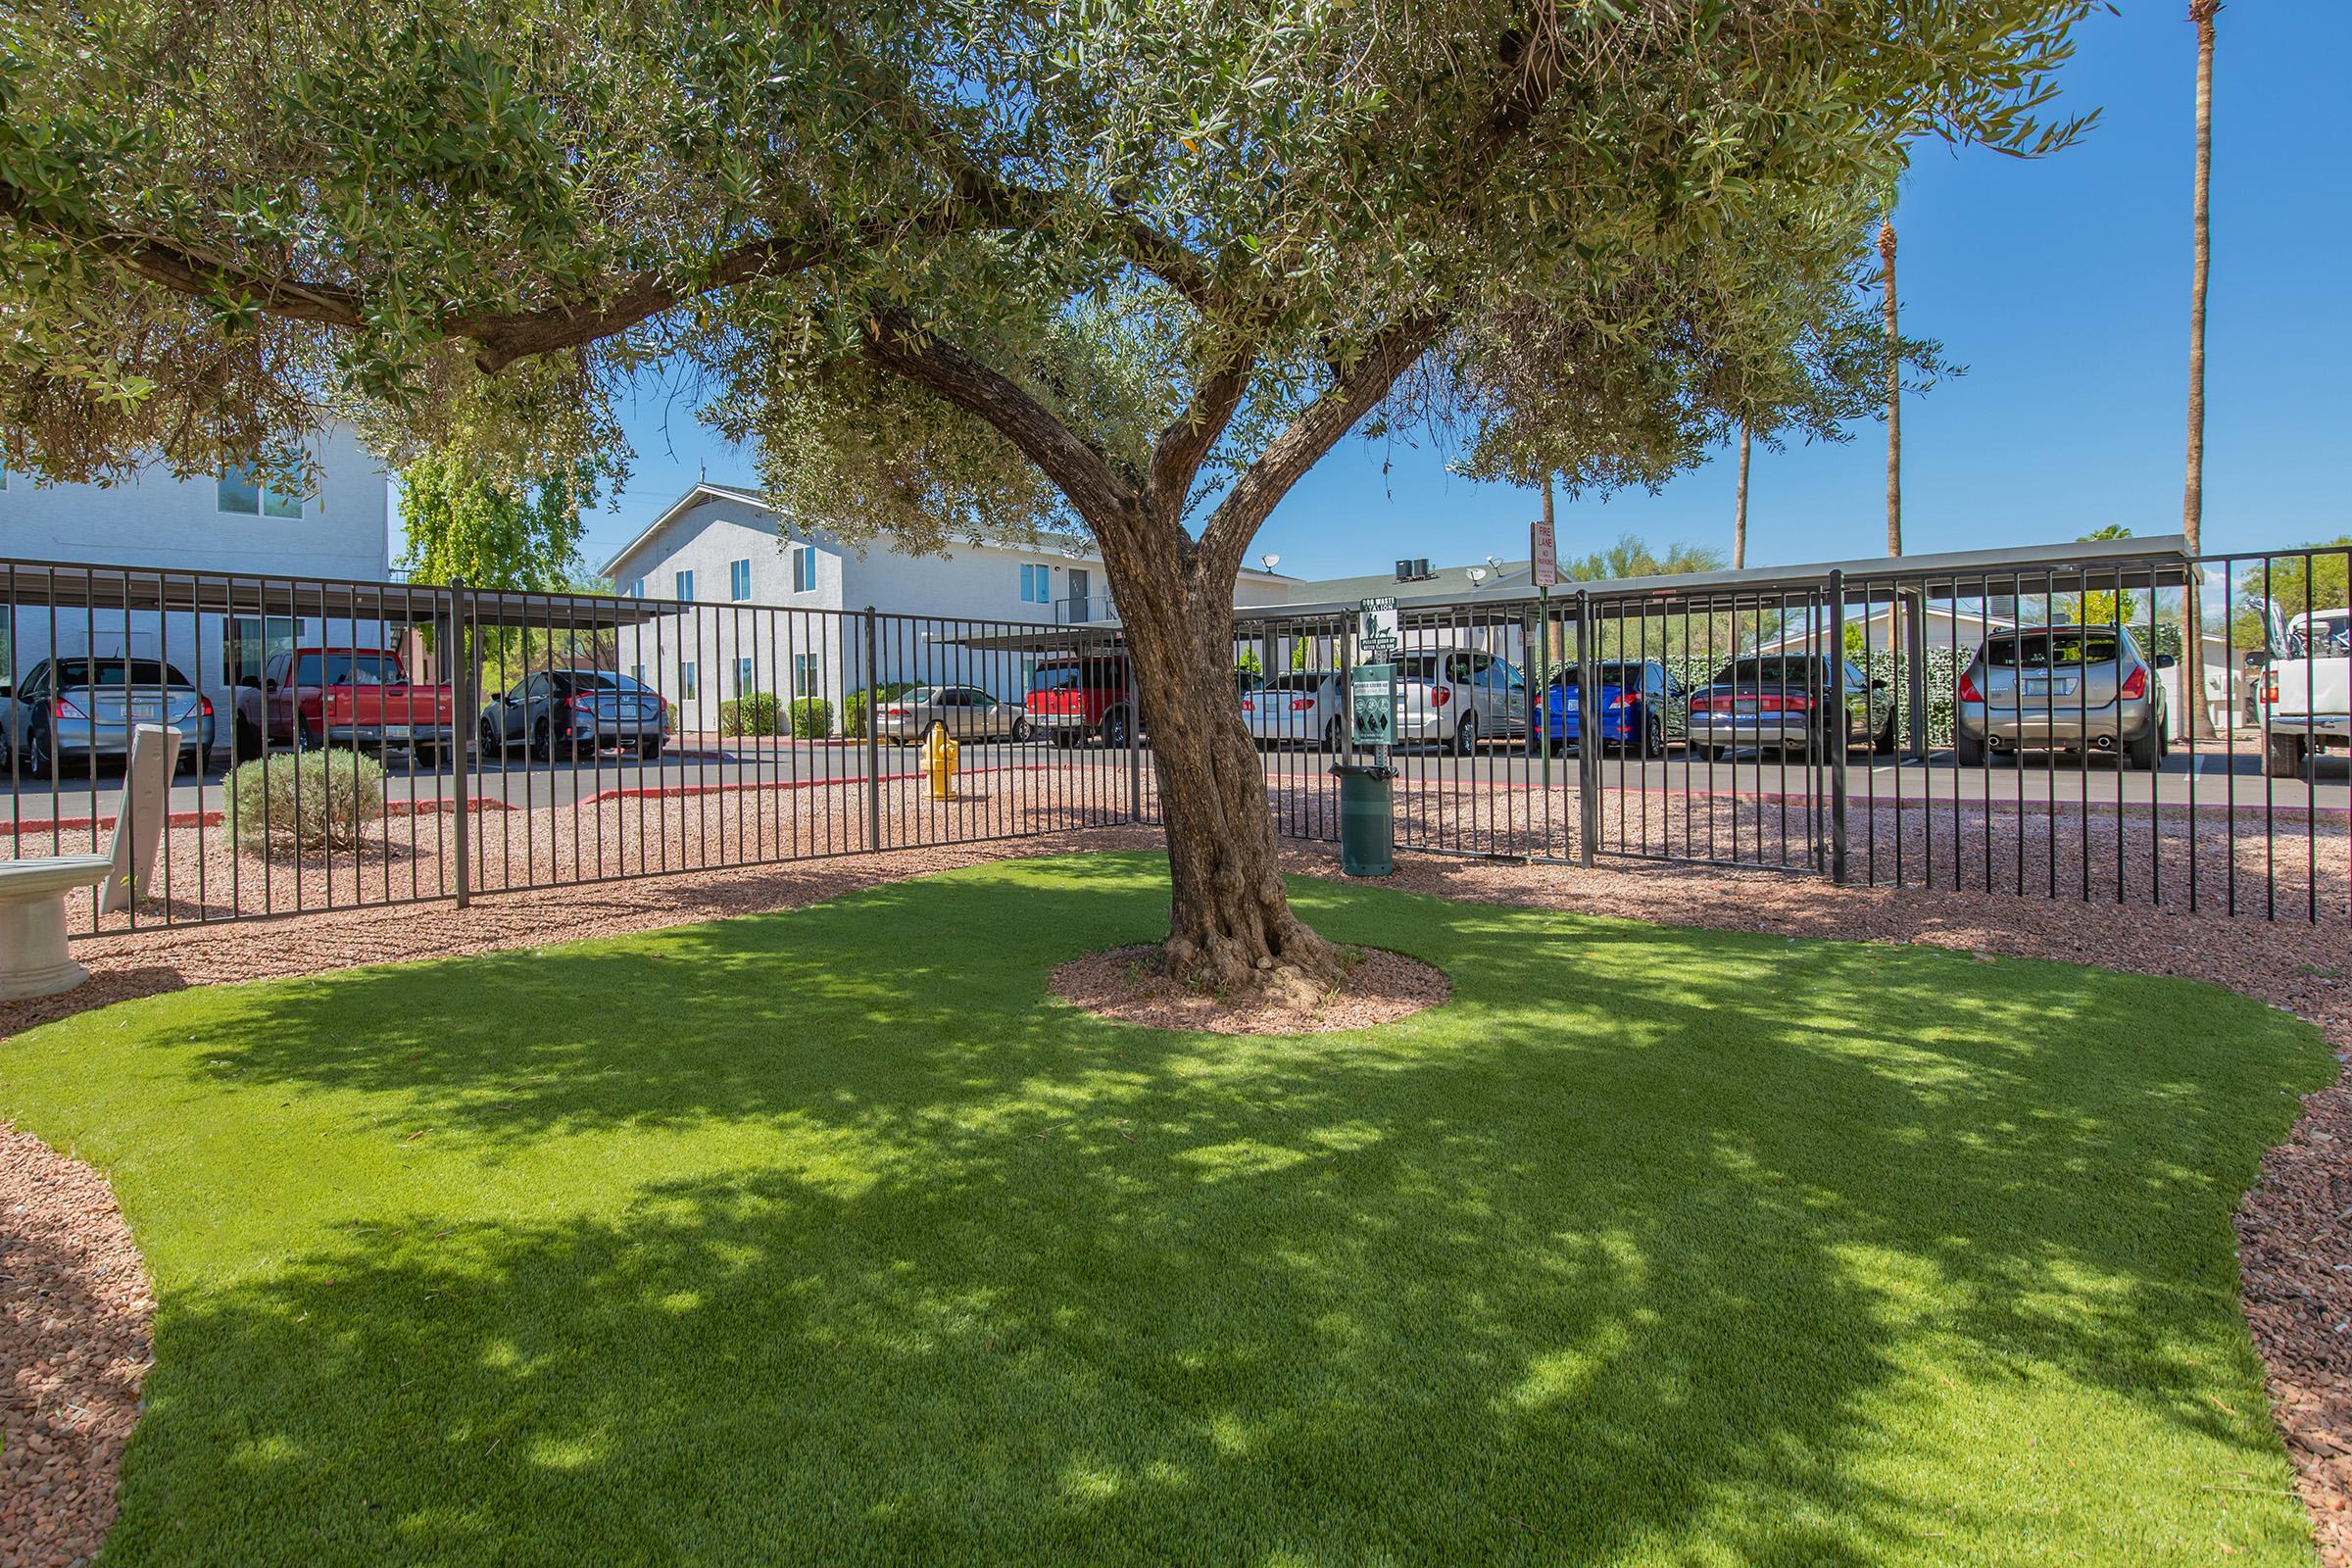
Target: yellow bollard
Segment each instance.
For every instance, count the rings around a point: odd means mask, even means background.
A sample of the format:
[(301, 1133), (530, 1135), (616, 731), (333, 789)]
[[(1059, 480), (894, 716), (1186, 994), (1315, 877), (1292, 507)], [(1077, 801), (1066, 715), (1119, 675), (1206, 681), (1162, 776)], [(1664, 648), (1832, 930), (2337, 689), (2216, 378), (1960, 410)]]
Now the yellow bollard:
[(925, 741), (921, 756), (930, 788), (930, 798), (937, 800), (953, 800), (956, 798), (954, 788), (954, 777), (960, 750), (943, 725), (935, 721)]

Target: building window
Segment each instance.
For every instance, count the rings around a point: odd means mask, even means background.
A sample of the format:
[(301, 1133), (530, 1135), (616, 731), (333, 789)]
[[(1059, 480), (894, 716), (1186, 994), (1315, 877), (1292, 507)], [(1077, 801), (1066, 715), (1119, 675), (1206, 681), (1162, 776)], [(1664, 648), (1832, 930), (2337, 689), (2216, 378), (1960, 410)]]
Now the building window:
[(740, 602), (749, 600), (752, 595), (751, 580), (751, 563), (749, 558), (730, 562), (730, 592), (732, 600)]
[(691, 602), (695, 597), (695, 573), (691, 570), (678, 570), (674, 575), (675, 598), (680, 602)]
[(816, 553), (811, 547), (798, 546), (791, 550), (792, 577), (792, 592), (799, 593), (814, 591), (816, 584)]
[(1047, 564), (1024, 564), (1021, 568), (1021, 598), (1023, 602), (1042, 605), (1052, 603), (1052, 567)]
[(795, 654), (793, 658), (794, 669), (794, 696), (799, 697), (809, 697), (821, 695), (821, 684), (818, 656), (811, 654)]
[(643, 600), (646, 596), (646, 579), (640, 576), (630, 580), (625, 590), (627, 597), (637, 600)]
[(242, 467), (230, 467), (218, 481), (217, 510), (228, 514), (298, 519), (304, 515), (304, 500), (299, 494), (288, 495), (264, 483), (252, 472)]
[(680, 663), (680, 696), (682, 700), (692, 701), (699, 697), (699, 689), (696, 663), (689, 662)]
[(738, 698), (754, 692), (756, 679), (754, 659), (746, 658), (737, 660), (735, 667), (735, 690)]

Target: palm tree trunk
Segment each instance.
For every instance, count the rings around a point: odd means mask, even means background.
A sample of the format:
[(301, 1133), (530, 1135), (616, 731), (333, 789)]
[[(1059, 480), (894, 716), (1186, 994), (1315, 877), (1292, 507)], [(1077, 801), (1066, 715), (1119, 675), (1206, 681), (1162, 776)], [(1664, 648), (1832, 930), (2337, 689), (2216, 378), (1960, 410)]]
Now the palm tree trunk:
[(1743, 569), (1746, 543), (1751, 443), (1751, 430), (1748, 422), (1743, 419), (1740, 427), (1735, 522), (1732, 556), (1733, 569)]
[[(2200, 553), (2205, 412), (2205, 338), (2209, 251), (2209, 191), (2211, 157), (2211, 103), (2216, 16), (2220, 0), (2191, 0), (2189, 15), (2197, 29), (2198, 51), (2195, 96), (2195, 144), (2192, 212), (2192, 266), (2183, 527), (2186, 549), (2192, 557)], [(2188, 709), (2191, 741), (2212, 738), (2212, 726), (2204, 695), (2202, 621), (2198, 574), (2192, 569), (2183, 597), (2182, 698)]]
[[(1887, 443), (1886, 495), (1886, 502), (1887, 555), (1899, 559), (1902, 551), (1900, 450), (1901, 446), (1900, 406), (1901, 359), (1896, 279), (1896, 232), (1889, 215), (1883, 222), (1877, 239), (1883, 268)], [(1890, 653), (1896, 649), (1899, 632), (1899, 610), (1896, 596), (1889, 596), (1886, 645)]]

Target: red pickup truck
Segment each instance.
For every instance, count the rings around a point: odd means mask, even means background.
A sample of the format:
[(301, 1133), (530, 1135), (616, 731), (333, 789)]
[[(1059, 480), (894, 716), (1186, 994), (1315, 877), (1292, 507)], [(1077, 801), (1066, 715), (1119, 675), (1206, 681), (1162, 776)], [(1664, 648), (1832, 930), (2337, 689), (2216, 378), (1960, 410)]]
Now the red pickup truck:
[(239, 757), (259, 756), (265, 743), (316, 747), (339, 745), (367, 751), (406, 751), (418, 765), (435, 766), (456, 743), (453, 689), (412, 683), (399, 654), (382, 649), (301, 647), (277, 653), (266, 663), (259, 689), (247, 687), (237, 693), (236, 738)]
[(1032, 729), (1049, 735), (1054, 747), (1067, 749), (1096, 736), (1111, 748), (1127, 746), (1136, 708), (1131, 668), (1125, 655), (1113, 653), (1039, 659), (1023, 703)]

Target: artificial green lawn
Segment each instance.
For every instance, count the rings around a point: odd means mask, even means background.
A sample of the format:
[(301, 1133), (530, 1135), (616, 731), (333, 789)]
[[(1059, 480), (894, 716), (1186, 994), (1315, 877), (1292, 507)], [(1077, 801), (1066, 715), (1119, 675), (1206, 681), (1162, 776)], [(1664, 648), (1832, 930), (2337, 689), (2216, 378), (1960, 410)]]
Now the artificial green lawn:
[(157, 1354), (105, 1564), (928, 1562), (2305, 1564), (2312, 1548), (2236, 1302), (2230, 1210), (2331, 1059), (2308, 1028), (2233, 995), (2190, 984), (1950, 953), (1673, 930), (1301, 882), (1299, 905), (1328, 933), (1418, 954), (1454, 977), (1448, 1004), (1379, 1031), (1274, 1040), (1163, 1035), (1091, 1019), (1045, 996), (1054, 962), (1160, 929), (1165, 864), (1146, 857), (1005, 861), (772, 915), (550, 950), (162, 996), (67, 1020), (0, 1046), (0, 1112), (110, 1173), (160, 1286)]

